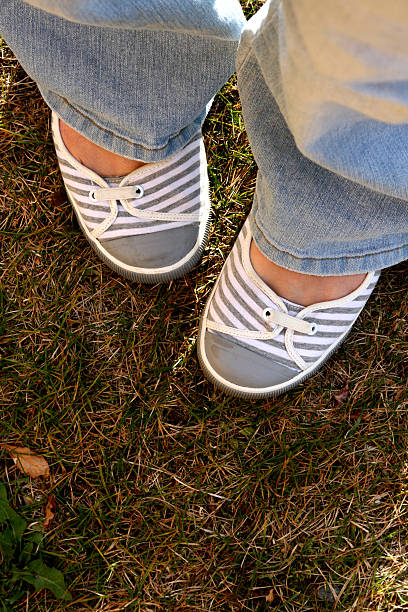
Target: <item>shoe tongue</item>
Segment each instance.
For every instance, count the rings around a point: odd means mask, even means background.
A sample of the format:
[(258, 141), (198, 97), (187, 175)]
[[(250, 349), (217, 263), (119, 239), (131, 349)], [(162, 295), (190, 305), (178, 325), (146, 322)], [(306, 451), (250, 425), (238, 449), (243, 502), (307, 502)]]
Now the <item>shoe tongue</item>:
[(122, 181), (125, 177), (127, 175), (122, 175), (124, 176), (114, 177), (104, 177), (104, 180), (112, 187), (118, 186)]
[(284, 298), (281, 298), (288, 310), (288, 314), (292, 316), (293, 316), (297, 315), (300, 311), (304, 309), (305, 307), (294, 303)]

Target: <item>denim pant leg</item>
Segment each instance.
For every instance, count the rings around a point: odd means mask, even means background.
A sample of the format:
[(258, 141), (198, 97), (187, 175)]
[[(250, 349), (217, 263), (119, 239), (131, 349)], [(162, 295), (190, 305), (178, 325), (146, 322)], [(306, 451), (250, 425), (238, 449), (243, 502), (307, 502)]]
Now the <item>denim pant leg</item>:
[(246, 128), (259, 170), (251, 223), (254, 238), (261, 251), (278, 265), (303, 273), (321, 275), (340, 275), (364, 272), (389, 266), (408, 258), (408, 96), (407, 82), (408, 50), (408, 9), (406, 3), (367, 0), (351, 3), (340, 0), (274, 0), (265, 5), (248, 23), (242, 35), (237, 61), (238, 81)]
[(46, 102), (69, 125), (100, 146), (123, 156), (148, 162), (162, 160), (175, 152), (190, 140), (200, 127), (210, 100), (234, 71), (237, 46), (245, 20), (238, 0), (223, 0), (222, 4), (209, 0), (129, 0), (97, 2), (85, 2), (68, 0), (0, 0), (0, 32), (26, 71), (36, 82)]

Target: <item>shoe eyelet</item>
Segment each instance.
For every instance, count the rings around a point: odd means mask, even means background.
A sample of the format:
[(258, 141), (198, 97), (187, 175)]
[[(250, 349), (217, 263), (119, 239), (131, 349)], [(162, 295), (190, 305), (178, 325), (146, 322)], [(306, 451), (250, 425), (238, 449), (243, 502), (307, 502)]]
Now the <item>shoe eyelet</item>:
[(95, 190), (91, 190), (89, 193), (89, 197), (91, 200), (96, 201), (95, 192)]
[(272, 313), (271, 309), (269, 308), (265, 308), (262, 314), (264, 319), (267, 320), (271, 317)]
[(317, 332), (317, 326), (314, 322), (313, 324), (312, 322), (310, 331), (308, 335), (314, 336)]
[(138, 199), (144, 196), (144, 190), (142, 186), (140, 185), (136, 185), (134, 188), (134, 195), (135, 199)]

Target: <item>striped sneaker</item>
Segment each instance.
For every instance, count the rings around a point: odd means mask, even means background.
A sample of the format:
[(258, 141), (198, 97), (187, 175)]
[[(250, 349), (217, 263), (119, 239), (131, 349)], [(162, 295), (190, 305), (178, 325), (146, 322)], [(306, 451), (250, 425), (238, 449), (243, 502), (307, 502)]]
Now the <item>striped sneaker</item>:
[(249, 398), (259, 398), (277, 395), (294, 387), (316, 372), (339, 346), (348, 334), (374, 288), (379, 277), (379, 272), (368, 273), (362, 284), (350, 294), (342, 298), (302, 307), (280, 297), (261, 280), (252, 267), (249, 252), (252, 237), (247, 220), (210, 295), (201, 319), (198, 342), (198, 356), (204, 372), (213, 383), (231, 395)]
[(124, 177), (116, 178), (103, 178), (80, 163), (67, 150), (61, 138), (58, 116), (53, 112), (52, 123), (53, 137), (60, 168), (66, 190), (82, 230), (99, 257), (114, 270), (129, 279), (150, 283), (172, 280), (188, 272), (198, 261), (207, 240), (211, 207), (209, 195), (206, 154), (200, 132), (180, 151), (163, 161), (142, 166)]

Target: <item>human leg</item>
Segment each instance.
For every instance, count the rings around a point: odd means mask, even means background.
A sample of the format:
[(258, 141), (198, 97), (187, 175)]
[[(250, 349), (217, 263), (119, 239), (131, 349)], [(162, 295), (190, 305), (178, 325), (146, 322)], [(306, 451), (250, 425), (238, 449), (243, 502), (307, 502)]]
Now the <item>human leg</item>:
[[(59, 144), (60, 161), (64, 166), (63, 176), (81, 226), (95, 250), (111, 267), (131, 278), (153, 282), (179, 276), (195, 263), (205, 243), (209, 216), (208, 184), (204, 149), (197, 138), (210, 100), (233, 70), (239, 31), (239, 15), (243, 26), (244, 20), (238, 4), (232, 0), (226, 4), (231, 8), (218, 17), (211, 3), (207, 3), (209, 32), (197, 31), (193, 11), (185, 18), (185, 31), (171, 24), (168, 28), (159, 15), (148, 10), (152, 22), (143, 29), (92, 25), (68, 20), (32, 7), (19, 0), (8, 0), (0, 5), (0, 30), (26, 70), (36, 81), (47, 103), (62, 121), (62, 130), (68, 140)], [(119, 167), (112, 163), (112, 171), (101, 167), (92, 149), (93, 143), (105, 151), (119, 156)], [(73, 128), (91, 152), (83, 157), (69, 145), (69, 127)], [(96, 203), (89, 198), (92, 185), (105, 189), (106, 198)], [(120, 185), (104, 181), (100, 175), (113, 175), (126, 174)], [(128, 194), (129, 187), (143, 185), (143, 194), (135, 199)], [(142, 163), (162, 163), (162, 166), (146, 166), (143, 172), (130, 175)], [(173, 2), (173, 9), (187, 10), (187, 3)], [(100, 170), (98, 180), (85, 170)], [(54, 134), (59, 141), (59, 127), (54, 121)], [(174, 261), (176, 245), (180, 251)], [(120, 186), (123, 191), (111, 191)]]
[[(205, 117), (207, 104), (235, 69), (235, 57), (241, 29), (245, 22), (241, 11), (241, 27), (237, 21), (237, 1), (227, 0), (225, 14), (218, 15), (211, 1), (204, 2), (210, 30), (203, 33), (197, 29), (194, 3), (175, 1), (168, 3), (167, 17), (178, 8), (185, 15), (184, 30), (178, 31), (173, 23), (167, 28), (160, 15), (136, 5), (133, 15), (134, 28), (99, 26), (71, 21), (32, 7), (22, 0), (5, 0), (0, 5), (0, 32), (30, 76), (35, 80), (46, 102), (64, 121), (89, 140), (118, 155), (147, 162), (154, 162), (167, 158), (191, 140)], [(119, 15), (128, 5), (136, 3), (123, 1), (117, 9)], [(43, 1), (36, 4), (56, 6)], [(150, 24), (146, 22), (146, 15), (150, 15)], [(144, 27), (137, 26), (138, 20)]]
[[(208, 376), (221, 387), (235, 394), (253, 397), (273, 395), (294, 386), (318, 369), (346, 336), (373, 288), (378, 275), (370, 272), (396, 263), (408, 257), (408, 233), (407, 176), (403, 171), (405, 152), (403, 145), (407, 124), (393, 124), (389, 108), (396, 90), (386, 86), (389, 75), (396, 73), (401, 54), (408, 55), (404, 37), (400, 41), (400, 48), (389, 53), (383, 48), (391, 34), (364, 30), (365, 40), (355, 40), (361, 30), (360, 8), (354, 23), (350, 14), (340, 25), (342, 37), (335, 33), (342, 7), (320, 4), (310, 12), (333, 36), (332, 44), (342, 45), (355, 62), (334, 56), (332, 73), (317, 69), (313, 44), (319, 24), (309, 28), (299, 21), (299, 7), (303, 8), (302, 17), (307, 20), (306, 2), (273, 2), (264, 6), (244, 31), (238, 55), (238, 80), (246, 128), (259, 169), (256, 192), (249, 222), (209, 301), (201, 325), (199, 343), (200, 359)], [(361, 73), (362, 56), (366, 59), (366, 82), (372, 71), (372, 63), (379, 62), (377, 87), (371, 86), (372, 100), (367, 104), (368, 86)], [(302, 295), (301, 285), (308, 286), (309, 278), (315, 281), (316, 299), (310, 289)], [(270, 265), (262, 268), (256, 260), (259, 252)], [(298, 324), (303, 319), (318, 326), (316, 330)], [(274, 311), (268, 321), (263, 319), (265, 307)], [(367, 12), (379, 10), (379, 3), (369, 4)], [(360, 70), (358, 77), (352, 73), (358, 61)], [(285, 291), (285, 276), (292, 284)], [(290, 318), (276, 314), (276, 309)], [(278, 296), (271, 288), (279, 288)]]

